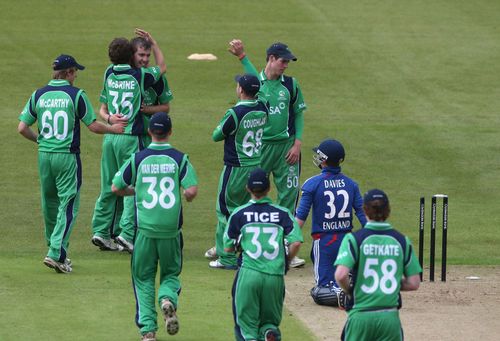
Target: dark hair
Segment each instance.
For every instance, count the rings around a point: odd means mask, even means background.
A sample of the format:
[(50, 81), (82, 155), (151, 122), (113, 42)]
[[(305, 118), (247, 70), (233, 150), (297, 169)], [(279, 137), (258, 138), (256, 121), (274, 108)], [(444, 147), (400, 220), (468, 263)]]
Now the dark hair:
[(128, 39), (124, 38), (116, 38), (109, 44), (108, 53), (110, 60), (113, 64), (129, 64), (132, 59), (134, 52), (133, 48), (131, 44)]
[(366, 215), (369, 219), (374, 221), (381, 222), (385, 221), (389, 217), (391, 209), (389, 204), (381, 200), (374, 200), (363, 204), (363, 208)]
[(160, 133), (156, 130), (151, 131), (150, 129), (150, 131), (151, 135), (158, 139), (165, 139), (168, 135), (170, 132), (170, 131), (166, 133)]
[(151, 42), (142, 37), (134, 37), (130, 42), (135, 52), (137, 51), (138, 47), (142, 47), (144, 49), (149, 50), (153, 47), (152, 46)]
[(258, 198), (262, 198), (262, 197), (266, 196), (270, 189), (269, 187), (267, 188), (261, 188), (249, 189), (249, 190), (252, 194)]
[(340, 163), (339, 161), (335, 161), (333, 160), (327, 159), (325, 162), (327, 166), (334, 167), (339, 167)]

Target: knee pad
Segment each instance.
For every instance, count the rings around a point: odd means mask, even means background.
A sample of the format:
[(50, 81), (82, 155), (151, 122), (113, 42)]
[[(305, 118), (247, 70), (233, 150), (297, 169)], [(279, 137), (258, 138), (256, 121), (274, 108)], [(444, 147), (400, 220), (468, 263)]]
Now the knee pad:
[(311, 296), (316, 304), (330, 306), (334, 307), (338, 307), (338, 297), (336, 292), (333, 287), (319, 286), (314, 286), (310, 292)]

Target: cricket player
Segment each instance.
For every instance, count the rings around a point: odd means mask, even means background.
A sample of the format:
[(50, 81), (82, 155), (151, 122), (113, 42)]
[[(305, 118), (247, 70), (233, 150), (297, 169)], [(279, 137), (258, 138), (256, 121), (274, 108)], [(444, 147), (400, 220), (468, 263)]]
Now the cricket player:
[(236, 340), (261, 340), (272, 341), (281, 339), (279, 328), (282, 317), (282, 313), (285, 290), (284, 276), (288, 265), (284, 243), (284, 239), (288, 238), (289, 246), (288, 259), (293, 258), (297, 253), (303, 240), (300, 228), (288, 209), (274, 204), (267, 196), (270, 188), (269, 180), (265, 170), (258, 168), (250, 173), (247, 184), (247, 189), (251, 194), (251, 200), (246, 204), (236, 209), (230, 217), (224, 236), (224, 245), (227, 253), (241, 250), (241, 266), (236, 274), (232, 291)]
[(296, 218), (302, 229), (312, 206), (312, 221), (311, 234), (313, 241), (311, 256), (314, 267), (315, 287), (311, 289), (311, 295), (316, 303), (321, 305), (338, 306), (337, 294), (340, 289), (334, 279), (335, 270), (332, 266), (336, 258), (341, 243), (344, 236), (353, 230), (353, 209), (362, 226), (366, 225), (366, 218), (362, 208), (362, 198), (357, 183), (342, 173), (340, 165), (345, 157), (345, 151), (343, 146), (339, 141), (332, 139), (325, 139), (318, 147), (314, 148), (314, 163), (321, 169), (321, 173), (306, 180), (302, 187), (302, 194), (296, 214)]
[(168, 142), (172, 132), (172, 123), (167, 113), (155, 113), (149, 123), (149, 131), (152, 137), (152, 142), (149, 147), (131, 156), (115, 175), (111, 189), (116, 195), (134, 195), (137, 215), (137, 233), (131, 263), (132, 278), (136, 302), (136, 323), (139, 328), (143, 341), (156, 341), (157, 317), (155, 305), (155, 281), (158, 264), (160, 271), (160, 284), (158, 292), (158, 301), (164, 315), (167, 332), (172, 335), (178, 332), (179, 324), (176, 314), (178, 306), (178, 298), (181, 288), (179, 277), (182, 265), (182, 252), (183, 242), (181, 228), (183, 223), (182, 210), (182, 193), (188, 202), (192, 201), (197, 193), (197, 177), (187, 155), (173, 148)]
[[(174, 98), (171, 91), (165, 74), (163, 74), (158, 81), (145, 91), (141, 105), (140, 113), (143, 119), (144, 131), (141, 137), (140, 149), (147, 147), (151, 142), (151, 138), (148, 132), (150, 116), (157, 112), (164, 112), (168, 113), (170, 109), (170, 101)], [(119, 224), (120, 235), (115, 238), (116, 242), (129, 252), (133, 252), (133, 243), (135, 232), (135, 212), (131, 204), (124, 207)], [(139, 36), (132, 39), (130, 42), (134, 50), (133, 61), (134, 68), (148, 68), (150, 60), (152, 46), (151, 42)], [(107, 119), (109, 113), (105, 105), (100, 112), (103, 119)]]
[(343, 330), (341, 339), (361, 341), (366, 340), (403, 340), (403, 334), (398, 310), (401, 306), (400, 291), (418, 290), (420, 283), (420, 274), (422, 270), (415, 255), (409, 238), (397, 231), (386, 221), (390, 213), (389, 199), (383, 191), (374, 188), (365, 194), (363, 208), (368, 220), (365, 228), (346, 236), (342, 242), (335, 264), (336, 268), (335, 277), (337, 282), (348, 296), (347, 304), (348, 318)]
[[(53, 78), (46, 86), (34, 91), (25, 106), (19, 117), (18, 131), (26, 138), (38, 144), (38, 162), (41, 190), (42, 209), (45, 225), (45, 238), (49, 249), (43, 263), (59, 273), (68, 273), (72, 271), (71, 262), (68, 257), (68, 243), (79, 209), (80, 188), (82, 183), (82, 170), (80, 156), (80, 119), (93, 132), (99, 134), (118, 134), (123, 132), (123, 124), (118, 123), (111, 126), (107, 126), (97, 121), (93, 108), (85, 92), (78, 88), (73, 86), (78, 70), (84, 70), (84, 66), (80, 65), (71, 55), (60, 55), (52, 62)], [(29, 127), (38, 121), (38, 132), (35, 132)]]
[[(261, 83), (259, 97), (268, 102), (270, 107), (268, 124), (264, 130), (261, 167), (272, 174), (277, 191), (277, 203), (287, 208), (294, 213), (299, 195), (300, 155), (304, 122), (303, 112), (307, 107), (303, 99), (302, 92), (297, 80), (284, 74), (290, 62), (298, 60), (286, 45), (278, 42), (271, 45), (266, 52), (266, 67), (259, 73), (246, 55), (241, 40), (235, 39), (230, 42), (229, 51), (239, 58), (246, 72), (258, 76)], [(305, 264), (304, 259), (296, 258), (291, 261), (291, 267), (298, 267)]]
[[(237, 260), (234, 253), (224, 253), (223, 238), (224, 230), (230, 215), (236, 208), (248, 202), (250, 195), (245, 188), (247, 178), (251, 171), (260, 165), (263, 133), (268, 119), (268, 107), (256, 98), (260, 88), (260, 83), (257, 77), (249, 74), (240, 76), (236, 76), (236, 93), (239, 100), (235, 106), (228, 110), (214, 131), (212, 137), (215, 142), (224, 141), (224, 167), (220, 177), (217, 196), (216, 211), (218, 221), (215, 234), (216, 248), (216, 254), (220, 257), (208, 263), (211, 268), (232, 269), (237, 269)], [(206, 254), (207, 259), (213, 257), (213, 251), (211, 248)]]
[[(92, 222), (92, 228), (93, 232), (92, 243), (102, 250), (109, 250), (113, 251), (118, 249), (111, 239), (120, 235), (119, 222), (121, 218), (120, 201), (110, 190), (113, 176), (124, 162), (134, 153), (140, 150), (142, 141), (141, 137), (144, 130), (142, 115), (140, 111), (144, 92), (160, 79), (161, 75), (165, 73), (166, 67), (163, 55), (158, 45), (149, 33), (140, 29), (136, 29), (136, 34), (151, 42), (154, 55), (158, 66), (147, 68), (134, 68), (128, 64), (132, 61), (134, 52), (132, 46), (126, 38), (116, 38), (109, 44), (109, 56), (112, 63), (105, 72), (103, 88), (100, 98), (102, 111), (107, 110), (107, 122), (111, 123), (123, 121), (127, 123), (124, 134), (119, 136), (115, 135), (105, 135), (103, 142), (103, 148), (101, 162), (101, 192), (96, 202)], [(132, 212), (134, 203), (132, 197), (126, 197), (123, 201), (123, 206), (128, 206), (128, 212)]]

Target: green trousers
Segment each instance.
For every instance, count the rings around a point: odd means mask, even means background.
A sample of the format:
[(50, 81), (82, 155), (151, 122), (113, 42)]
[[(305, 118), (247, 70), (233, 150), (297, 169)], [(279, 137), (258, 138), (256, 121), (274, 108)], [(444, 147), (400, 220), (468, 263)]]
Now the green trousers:
[(341, 340), (352, 341), (369, 341), (373, 340), (388, 341), (403, 341), (403, 333), (398, 310), (394, 307), (393, 309), (361, 312), (358, 311), (349, 313), (347, 322), (342, 333)]
[(79, 205), (80, 192), (79, 192), (82, 180), (81, 165), (79, 154), (65, 153), (57, 153), (39, 152), (38, 157), (38, 162), (41, 190), (41, 197), (42, 209), (45, 225), (45, 236), (46, 242), (49, 248), (47, 256), (59, 262), (64, 262), (68, 252), (69, 239), (78, 213)]
[(280, 143), (264, 143), (262, 147), (261, 155), (261, 167), (273, 176), (273, 181), (277, 190), (277, 198), (276, 203), (281, 206), (285, 207), (294, 214), (299, 194), (300, 158), (298, 162), (293, 165), (289, 165), (286, 161), (286, 154), (294, 144), (295, 138), (293, 137)]
[(282, 319), (282, 314), (285, 291), (284, 275), (272, 275), (241, 267), (237, 273), (234, 281), (232, 293), (233, 301), (233, 312), (235, 324), (235, 332), (236, 340), (264, 340), (264, 334), (267, 329), (272, 329), (279, 330), (278, 328)]
[(139, 136), (106, 134), (103, 139), (101, 163), (101, 185), (100, 194), (96, 202), (92, 222), (92, 233), (106, 239), (120, 235), (124, 226), (128, 234), (125, 239), (132, 241), (134, 232), (134, 197), (128, 197), (122, 198), (117, 196), (111, 191), (112, 179), (121, 166), (129, 159), (131, 155), (139, 150), (140, 142)]
[(216, 251), (222, 264), (232, 266), (237, 266), (237, 259), (235, 253), (225, 253), (223, 243), (223, 237), (229, 216), (238, 207), (247, 203), (250, 199), (250, 195), (246, 190), (246, 186), (249, 174), (258, 166), (242, 167), (234, 167), (225, 165), (221, 174), (219, 181), (217, 196), (216, 206), (217, 222), (215, 238), (216, 244)]
[(141, 334), (157, 330), (157, 315), (155, 305), (155, 282), (158, 264), (160, 272), (160, 283), (158, 293), (158, 302), (160, 306), (163, 299), (169, 299), (177, 309), (178, 305), (178, 298), (181, 288), (179, 277), (182, 266), (182, 248), (183, 244), (181, 232), (177, 237), (168, 239), (149, 238), (139, 229), (137, 232), (131, 264), (132, 279), (136, 302), (136, 323), (139, 328)]

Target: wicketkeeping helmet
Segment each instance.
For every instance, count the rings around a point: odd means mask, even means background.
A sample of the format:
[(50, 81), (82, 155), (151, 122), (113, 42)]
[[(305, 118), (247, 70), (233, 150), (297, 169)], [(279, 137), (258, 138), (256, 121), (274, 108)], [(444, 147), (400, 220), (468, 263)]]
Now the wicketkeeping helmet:
[(345, 152), (344, 148), (340, 142), (336, 140), (332, 139), (325, 139), (318, 147), (312, 148), (315, 153), (313, 156), (313, 163), (317, 166), (321, 168), (321, 163), (328, 160), (334, 163), (340, 163), (344, 160), (345, 156)]

